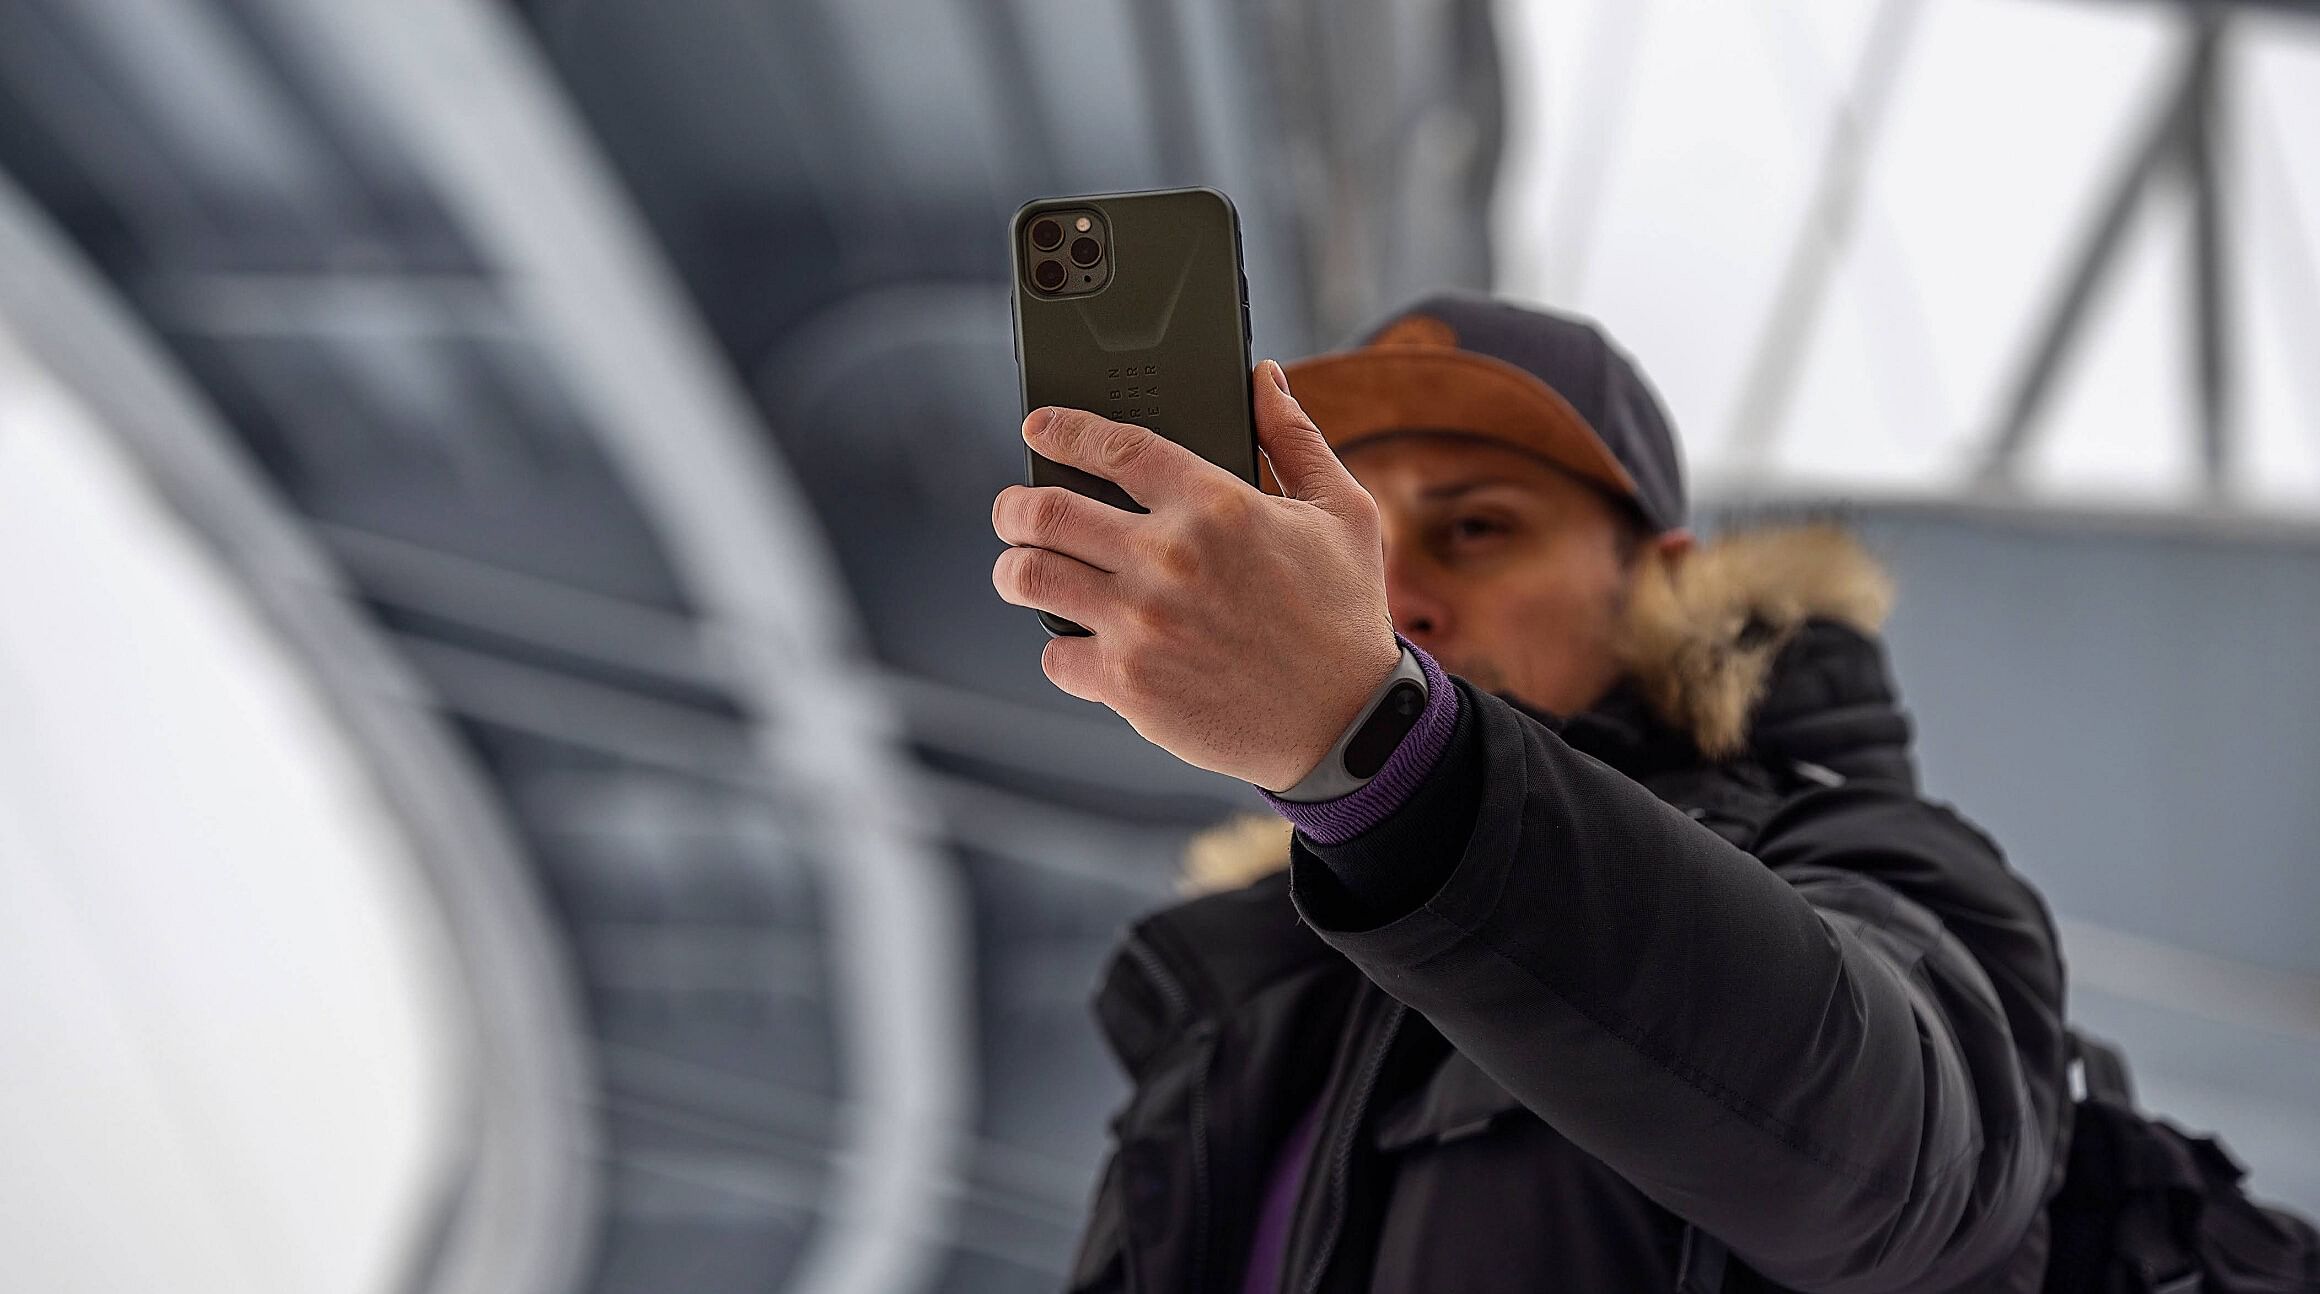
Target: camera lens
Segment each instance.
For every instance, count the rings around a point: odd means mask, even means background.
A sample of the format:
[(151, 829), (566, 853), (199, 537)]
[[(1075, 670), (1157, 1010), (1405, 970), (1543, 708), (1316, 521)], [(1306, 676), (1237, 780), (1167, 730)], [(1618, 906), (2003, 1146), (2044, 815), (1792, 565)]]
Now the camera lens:
[(1061, 244), (1063, 237), (1062, 225), (1054, 219), (1043, 218), (1034, 222), (1030, 229), (1030, 238), (1034, 247), (1043, 251), (1053, 250)]
[(1083, 236), (1073, 241), (1070, 250), (1071, 259), (1077, 265), (1083, 268), (1091, 267), (1097, 263), (1102, 253), (1101, 246), (1095, 239)]
[(1033, 273), (1034, 283), (1043, 290), (1053, 291), (1062, 287), (1068, 275), (1061, 262), (1054, 260), (1042, 260), (1037, 265)]

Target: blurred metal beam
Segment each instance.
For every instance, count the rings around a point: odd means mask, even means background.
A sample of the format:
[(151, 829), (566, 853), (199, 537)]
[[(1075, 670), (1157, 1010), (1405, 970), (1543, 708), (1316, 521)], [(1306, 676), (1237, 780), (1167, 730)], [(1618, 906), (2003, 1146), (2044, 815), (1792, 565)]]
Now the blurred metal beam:
[(2320, 18), (2320, 0), (2113, 0), (2114, 3), (2127, 2), (2146, 4), (2165, 4), (2183, 8), (2204, 9), (2226, 6)]
[(2320, 518), (2307, 511), (2201, 500), (2188, 505), (2090, 501), (2065, 497), (2027, 498), (2009, 489), (1959, 492), (1943, 486), (1848, 492), (1841, 505), (1833, 505), (1825, 489), (1807, 484), (1742, 480), (1716, 475), (1694, 481), (1694, 510), (1711, 533), (1766, 518), (1830, 517), (1849, 521), (1867, 515), (1968, 520), (2070, 535), (2186, 537), (2221, 541), (2277, 543), (2308, 547), (2320, 558)]
[(2227, 236), (2224, 185), (2218, 153), (2227, 124), (2224, 119), (2227, 89), (2222, 68), (2224, 54), (2222, 9), (2212, 4), (2200, 9), (2191, 84), (2187, 89), (2180, 128), (2179, 161), (2192, 198), (2190, 267), (2195, 355), (2195, 386), (2200, 417), (2199, 445), (2205, 490), (2213, 497), (2223, 493), (2234, 411), (2234, 393), (2231, 382), (2230, 306), (2225, 244)]
[(1219, 5), (1233, 71), (1243, 85), (1239, 119), (1248, 139), (1261, 142), (1244, 183), (1251, 198), (1241, 211), (1251, 262), (1245, 269), (1250, 279), (1255, 341), (1269, 354), (1298, 354), (1315, 346), (1312, 233), (1296, 206), (1301, 187), (1297, 156), (1287, 139), (1295, 113), (1283, 103), (1301, 58), (1281, 58), (1276, 4), (1227, 1)]
[(2018, 463), (2063, 366), (2083, 332), (2094, 294), (2116, 270), (2126, 235), (2157, 185), (2178, 174), (2192, 187), (2196, 213), (2192, 229), (2196, 303), (2194, 344), (2198, 351), (2203, 485), (2210, 497), (2220, 493), (2227, 464), (2231, 367), (2224, 322), (2222, 246), (2218, 195), (2211, 191), (2218, 183), (2211, 146), (2200, 139), (2211, 126), (2214, 102), (2223, 91), (2214, 71), (2230, 24), (2222, 0), (2191, 1), (2182, 70), (2154, 107), (2145, 136), (2119, 174), (2068, 275), (2039, 328), (1977, 473), (1977, 483), (1986, 490), (2007, 490), (2013, 486)]
[(2016, 381), (1978, 475), (1985, 488), (2010, 485), (2018, 458), (2027, 444), (2060, 369), (2076, 341), (2096, 289), (2107, 275), (2141, 206), (2141, 195), (2149, 177), (2158, 170), (2175, 128), (2170, 111), (2119, 176), (2070, 273), (2039, 329), (2026, 365)]
[(2227, 958), (2091, 922), (2058, 916), (2055, 921), (2063, 943), (2072, 983), (2128, 999), (2243, 1028), (2320, 1040), (2320, 978)]
[(260, 0), (270, 13), (380, 113), (512, 292), (515, 305), (639, 497), (714, 634), (725, 642), (743, 695), (767, 720), (749, 733), (761, 762), (800, 803), (828, 912), (843, 1070), (856, 1090), (831, 1201), (790, 1286), (814, 1294), (902, 1294), (930, 1283), (943, 1265), (953, 1203), (929, 1184), (954, 1175), (976, 1080), (966, 1028), (972, 1014), (966, 906), (900, 752), (901, 726), (861, 662), (861, 636), (808, 510), (642, 224), (512, 17), (496, 3), (456, 0), (413, 7), (393, 0)]
[(1852, 245), (1865, 177), (1924, 6), (1924, 0), (1885, 0), (1877, 7), (1847, 91), (1835, 109), (1813, 196), (1791, 247), (1767, 322), (1761, 331), (1734, 411), (1728, 455), (1742, 475), (1761, 473), (1789, 407), (1798, 373), (1822, 312), (1836, 267)]
[(1081, 883), (1118, 891), (1150, 904), (1165, 902), (1175, 893), (1173, 883), (1180, 866), (1188, 829), (1141, 827), (1091, 813), (1076, 812), (1030, 796), (1014, 794), (973, 779), (929, 773), (926, 780), (960, 841), (979, 851)]
[(360, 579), (366, 597), (379, 604), (449, 622), (581, 660), (720, 691), (732, 688), (731, 674), (695, 621), (664, 609), (606, 595), (372, 531), (328, 523), (314, 523), (314, 531), (347, 570)]
[[(2245, 137), (2251, 158), (2243, 162), (2243, 173), (2248, 176), (2252, 210), (2268, 209), (2282, 224), (2283, 237), (2278, 240), (2282, 261), (2263, 276), (2263, 284), (2280, 315), (2278, 326), (2289, 354), (2320, 355), (2320, 257), (2313, 244), (2320, 241), (2320, 220), (2304, 209), (2293, 182), (2288, 149), (2269, 114), (2248, 113)], [(2301, 407), (2301, 420), (2311, 444), (2320, 448), (2320, 365), (2294, 364), (2284, 365)]]
[(1148, 103), (1147, 117), (1159, 163), (1161, 182), (1169, 186), (1200, 183), (1205, 173), (1198, 113), (1192, 99), (1191, 70), (1188, 64), (1182, 20), (1177, 8), (1188, 0), (1139, 0), (1125, 6), (1133, 30), (1137, 67), (1143, 81)]
[(1283, 162), (1296, 186), (1291, 202), (1304, 231), (1305, 277), (1319, 341), (1333, 346), (1389, 308), (1440, 288), (1486, 289), (1490, 279), (1489, 203), (1474, 200), (1495, 188), (1503, 138), (1504, 104), (1489, 0), (1443, 0), (1415, 5), (1392, 0), (1271, 0), (1270, 69), (1281, 109)]
[[(1563, 183), (1550, 191), (1537, 241), (1544, 245), (1539, 276), (1549, 302), (1581, 301), (1594, 247), (1595, 230), (1604, 211), (1604, 192), (1617, 141), (1622, 134), (1637, 81), (1636, 68), (1653, 0), (1624, 0), (1591, 5), (1585, 32), (1574, 42), (1579, 48), (1572, 122), (1551, 140), (1566, 154)], [(1542, 100), (1531, 104), (1532, 130), (1541, 130), (1549, 115), (1543, 89), (1530, 90)]]
[(1025, 704), (915, 674), (893, 671), (884, 677), (914, 741), (936, 749), (1015, 768), (1032, 778), (1107, 787), (1107, 794), (1123, 800), (1114, 816), (1137, 817), (1129, 806), (1137, 802), (1199, 809), (1187, 822), (1218, 816), (1232, 806), (1248, 806), (1246, 785), (1188, 765), (1137, 735), (1118, 718)]
[(519, 338), (521, 334), (508, 314), (504, 296), (488, 279), (466, 274), (362, 273), (302, 274), (163, 274), (152, 275), (140, 288), (141, 301), (166, 327), (221, 337), (286, 337), (345, 336)]
[(582, 679), (560, 670), (537, 668), (504, 656), (410, 637), (401, 643), (401, 649), (431, 681), (445, 708), (460, 716), (692, 777), (749, 795), (766, 795), (773, 791), (748, 728), (737, 722)]
[(457, 1181), (445, 1183), (416, 1252), (410, 1287), (432, 1294), (567, 1294), (580, 1277), (594, 1238), (596, 1137), (589, 1102), (594, 1086), (582, 1038), (578, 990), (520, 847), (463, 748), (438, 720), (429, 691), (378, 639), (339, 572), (305, 535), (189, 380), (172, 364), (135, 316), (10, 180), (0, 175), (0, 315), (29, 322), (22, 339), (150, 474), (156, 490), (239, 578), (252, 603), (321, 682), (320, 692), (395, 811), (457, 955), (467, 1048), (480, 1064), (466, 1079), (465, 1158)]
[(998, 108), (1004, 146), (993, 167), (1013, 176), (1011, 191), (994, 196), (999, 215), (1010, 215), (1023, 196), (1054, 193), (1059, 186), (1061, 153), (1050, 108), (1038, 92), (1043, 79), (1025, 34), (1021, 0), (974, 0), (962, 8), (964, 20), (976, 31), (990, 72), (986, 79)]
[(832, 29), (832, 16), (821, 3), (769, 4), (761, 0), (712, 0), (709, 8), (724, 15), (725, 25), (750, 37), (769, 70), (763, 83), (790, 126), (786, 136), (799, 149), (817, 206), (831, 230), (855, 230), (863, 237), (837, 244), (848, 249), (898, 232), (903, 208), (891, 159), (863, 156), (865, 133), (846, 117), (855, 98), (845, 78), (840, 36)]
[[(618, 1046), (607, 1046), (608, 1067), (619, 1076), (620, 1093), (614, 1097), (622, 1112), (726, 1146), (760, 1148), (782, 1157), (823, 1160), (828, 1152), (818, 1132), (845, 1117), (838, 1105), (811, 1091), (739, 1079), (724, 1072), (670, 1060), (665, 1054)], [(948, 1186), (979, 1198), (989, 1194), (1000, 1209), (1057, 1228), (1066, 1244), (1082, 1223), (1087, 1183), (1083, 1165), (1060, 1161), (1001, 1142), (977, 1141), (977, 1176)]]

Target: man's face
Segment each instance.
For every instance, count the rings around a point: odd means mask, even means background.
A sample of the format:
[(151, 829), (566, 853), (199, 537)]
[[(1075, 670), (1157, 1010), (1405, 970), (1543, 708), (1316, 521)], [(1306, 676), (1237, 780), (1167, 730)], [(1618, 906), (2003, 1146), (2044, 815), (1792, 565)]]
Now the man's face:
[(1477, 437), (1412, 432), (1362, 442), (1343, 455), (1344, 464), (1376, 500), (1383, 522), (1389, 607), (1397, 629), (1475, 685), (1566, 716), (1584, 709), (1601, 697), (1619, 677), (1615, 634), (1637, 563), (1623, 548), (1623, 520), (1610, 501), (1569, 475), (1520, 451)]

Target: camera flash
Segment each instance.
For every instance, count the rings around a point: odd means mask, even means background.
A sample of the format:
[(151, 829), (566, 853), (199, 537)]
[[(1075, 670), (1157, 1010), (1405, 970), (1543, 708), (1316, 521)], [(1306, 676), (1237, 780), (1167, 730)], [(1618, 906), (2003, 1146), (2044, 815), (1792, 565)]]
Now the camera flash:
[(1075, 225), (1075, 231), (1084, 233), (1090, 230), (1092, 226), (1092, 222), (1090, 218), (1084, 215), (1077, 218)]

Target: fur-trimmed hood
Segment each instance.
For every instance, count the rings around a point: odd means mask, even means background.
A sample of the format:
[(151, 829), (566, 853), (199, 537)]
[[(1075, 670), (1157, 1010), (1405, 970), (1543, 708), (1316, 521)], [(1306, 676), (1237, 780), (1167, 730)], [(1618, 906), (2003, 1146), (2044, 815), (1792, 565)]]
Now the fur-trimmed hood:
[[(1712, 759), (1733, 755), (1744, 749), (1753, 717), (1766, 692), (1774, 660), (1807, 621), (1827, 618), (1870, 636), (1880, 631), (1894, 599), (1891, 579), (1854, 536), (1833, 523), (1813, 523), (1747, 530), (1721, 538), (1673, 561), (1655, 553), (1637, 581), (1622, 628), (1621, 649), (1629, 680), (1654, 715)], [(1188, 895), (1232, 889), (1286, 865), (1290, 826), (1273, 815), (1242, 815), (1194, 837), (1187, 851), (1180, 889)]]

